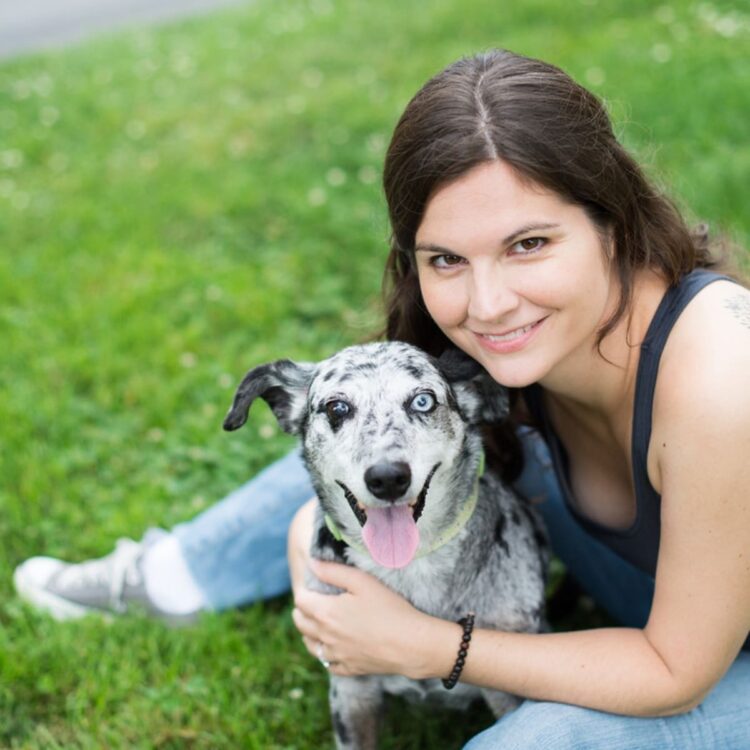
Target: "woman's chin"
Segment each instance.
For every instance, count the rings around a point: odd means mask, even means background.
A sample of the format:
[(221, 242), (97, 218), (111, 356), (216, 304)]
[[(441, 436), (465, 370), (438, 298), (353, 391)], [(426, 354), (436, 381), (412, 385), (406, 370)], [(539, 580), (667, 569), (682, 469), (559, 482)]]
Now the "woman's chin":
[(523, 388), (539, 381), (544, 376), (544, 369), (537, 366), (531, 366), (531, 363), (525, 364), (493, 361), (486, 357), (476, 359), (494, 380), (504, 386), (510, 388)]

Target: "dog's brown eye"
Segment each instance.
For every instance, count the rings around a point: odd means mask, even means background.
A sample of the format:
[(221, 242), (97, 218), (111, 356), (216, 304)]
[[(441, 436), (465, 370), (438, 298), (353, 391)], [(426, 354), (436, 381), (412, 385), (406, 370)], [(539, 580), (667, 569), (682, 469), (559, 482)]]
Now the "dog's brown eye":
[(334, 400), (326, 403), (326, 412), (329, 419), (333, 422), (339, 421), (345, 417), (350, 413), (351, 409), (350, 405), (346, 402), (342, 400)]

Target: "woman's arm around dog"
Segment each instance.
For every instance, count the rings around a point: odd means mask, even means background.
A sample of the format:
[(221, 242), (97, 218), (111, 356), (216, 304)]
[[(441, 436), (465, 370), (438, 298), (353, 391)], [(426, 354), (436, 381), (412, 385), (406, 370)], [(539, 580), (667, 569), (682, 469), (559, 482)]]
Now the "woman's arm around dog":
[[(563, 702), (625, 715), (652, 716), (677, 714), (694, 708), (721, 678), (736, 656), (750, 628), (750, 466), (746, 460), (750, 447), (750, 392), (745, 381), (750, 368), (750, 330), (738, 320), (743, 337), (735, 327), (728, 338), (704, 331), (716, 340), (707, 353), (705, 346), (681, 347), (680, 358), (667, 358), (660, 379), (670, 387), (661, 389), (654, 414), (653, 450), (662, 502), (662, 529), (654, 599), (650, 617), (644, 629), (613, 628), (535, 635), (475, 630), (461, 680), (535, 699)], [(294, 618), (312, 652), (321, 641), (335, 674), (401, 673), (414, 678), (447, 677), (453, 666), (461, 634), (459, 625), (425, 616), (366, 573), (335, 564), (317, 564), (313, 571), (321, 579), (349, 592), (336, 598), (307, 592), (298, 583), (309, 540), (309, 528), (298, 520), (291, 536), (292, 563), (296, 608)]]

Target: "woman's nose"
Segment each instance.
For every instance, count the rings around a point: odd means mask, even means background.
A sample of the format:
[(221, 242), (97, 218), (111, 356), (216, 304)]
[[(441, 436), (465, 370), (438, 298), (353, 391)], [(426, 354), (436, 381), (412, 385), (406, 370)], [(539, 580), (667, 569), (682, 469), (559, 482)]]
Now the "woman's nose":
[(517, 307), (519, 301), (519, 297), (499, 270), (475, 269), (470, 282), (468, 305), (468, 317), (479, 322), (493, 322), (497, 321)]

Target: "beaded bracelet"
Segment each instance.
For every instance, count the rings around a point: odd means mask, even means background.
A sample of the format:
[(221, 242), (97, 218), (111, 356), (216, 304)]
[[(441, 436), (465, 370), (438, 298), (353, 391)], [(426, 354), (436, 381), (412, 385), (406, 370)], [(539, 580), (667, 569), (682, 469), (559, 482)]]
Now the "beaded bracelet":
[(458, 624), (462, 626), (463, 632), (460, 646), (458, 652), (457, 658), (450, 676), (442, 681), (444, 687), (449, 690), (453, 688), (457, 683), (464, 665), (471, 639), (472, 632), (474, 624), (475, 612), (469, 612), (465, 617), (458, 621)]

